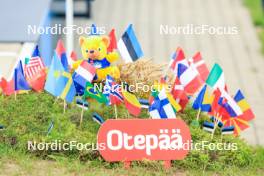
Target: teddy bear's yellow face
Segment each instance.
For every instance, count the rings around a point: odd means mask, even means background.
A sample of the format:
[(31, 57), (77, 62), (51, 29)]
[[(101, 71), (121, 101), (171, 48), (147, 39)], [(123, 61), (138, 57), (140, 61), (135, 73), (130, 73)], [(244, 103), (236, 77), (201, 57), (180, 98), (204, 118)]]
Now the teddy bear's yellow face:
[(88, 38), (82, 37), (80, 37), (79, 42), (81, 47), (81, 51), (84, 59), (95, 59), (100, 60), (106, 57), (107, 53), (107, 48), (110, 42), (108, 37), (106, 36), (89, 36)]

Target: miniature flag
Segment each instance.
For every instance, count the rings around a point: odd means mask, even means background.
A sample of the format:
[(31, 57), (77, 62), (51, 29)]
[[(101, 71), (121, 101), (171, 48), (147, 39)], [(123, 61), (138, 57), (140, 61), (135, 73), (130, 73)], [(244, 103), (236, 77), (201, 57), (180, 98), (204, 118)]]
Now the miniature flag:
[(104, 119), (98, 114), (95, 112), (94, 112), (92, 116), (94, 121), (98, 123), (100, 125), (102, 125), (104, 123)]
[(219, 91), (225, 90), (226, 88), (225, 80), (223, 71), (221, 67), (217, 64), (214, 64), (214, 65), (206, 81), (207, 84), (215, 90), (218, 88), (221, 90)]
[(141, 103), (141, 108), (148, 109), (149, 109), (149, 100), (145, 99), (139, 99), (140, 105)]
[(180, 63), (178, 66), (178, 73), (177, 75), (180, 81), (180, 82), (184, 87), (184, 89), (187, 95), (193, 95), (203, 84), (203, 82), (197, 70), (194, 68), (187, 65), (183, 64)]
[(110, 42), (110, 43), (107, 49), (107, 52), (113, 52), (116, 48), (117, 50), (117, 45), (115, 33), (115, 29), (112, 29), (108, 36), (109, 36)]
[(234, 97), (234, 101), (235, 100), (242, 111), (243, 112), (243, 116), (242, 114), (244, 120), (249, 121), (254, 119), (255, 117), (255, 116), (251, 108), (250, 107), (250, 106), (246, 100), (244, 96), (240, 90), (239, 89)]
[(174, 84), (172, 88), (171, 93), (172, 94), (174, 99), (178, 102), (182, 109), (181, 110), (181, 111), (184, 110), (184, 109), (186, 106), (189, 100), (187, 94), (185, 93), (183, 85), (182, 85), (177, 77), (176, 78)]
[(203, 81), (207, 81), (206, 80), (209, 74), (209, 71), (205, 62), (202, 57), (200, 52), (197, 52), (192, 58), (188, 60), (189, 64), (191, 67), (195, 67), (199, 73)]
[(76, 101), (76, 105), (79, 107), (85, 109), (83, 110), (88, 110), (89, 105), (87, 101), (81, 99), (77, 99)]
[(96, 99), (98, 102), (103, 103), (107, 103), (108, 101), (106, 97), (100, 92), (96, 89), (92, 83), (88, 82), (86, 82), (86, 87), (83, 97), (84, 95), (84, 98), (90, 97)]
[(71, 68), (72, 70), (73, 68), (73, 64), (77, 61), (78, 61), (77, 55), (76, 52), (72, 51), (70, 55), (69, 64)]
[(213, 133), (214, 129), (214, 123), (205, 121), (203, 124), (203, 130), (204, 130), (208, 132)]
[(235, 117), (243, 114), (242, 110), (241, 109), (238, 105), (236, 101), (224, 90), (221, 92), (221, 96), (225, 99), (225, 102), (222, 106), (224, 107), (231, 117)]
[(129, 113), (135, 116), (138, 116), (140, 114), (141, 110), (141, 105), (138, 100), (136, 96), (134, 94), (123, 88), (122, 89), (122, 94), (124, 99), (124, 103)]
[(149, 109), (150, 116), (154, 119), (172, 118), (176, 118), (176, 115), (174, 110), (168, 99), (166, 94), (165, 89), (162, 89), (154, 99), (154, 100), (150, 106)]
[(223, 126), (222, 118), (217, 118), (213, 116), (209, 119), (216, 124), (218, 124), (216, 125), (220, 128), (224, 127)]
[(60, 58), (65, 71), (69, 71), (69, 67), (68, 62), (66, 51), (63, 44), (62, 40), (60, 39), (57, 44), (56, 51), (59, 58)]
[(13, 77), (10, 81), (7, 81), (3, 76), (1, 79), (0, 86), (2, 90), (2, 93), (7, 96), (14, 94), (15, 91), (14, 88), (15, 90), (14, 81)]
[(131, 62), (133, 62), (137, 60), (141, 57), (143, 56), (143, 52), (132, 27), (132, 24), (129, 25), (129, 26), (118, 42), (117, 46), (120, 53), (122, 57), (125, 61), (126, 63)]
[(208, 90), (207, 85), (204, 85), (204, 86), (199, 93), (193, 104), (193, 109), (197, 110), (199, 109), (204, 112), (210, 112), (211, 110), (211, 105), (214, 99), (215, 98), (211, 95), (210, 94)]
[(234, 134), (234, 130), (235, 130), (234, 126), (226, 126), (228, 127), (223, 127), (221, 130), (221, 134), (223, 135)]
[(39, 52), (38, 45), (37, 45), (33, 53), (31, 58), (25, 66), (25, 76), (32, 89), (38, 92), (42, 91), (44, 88), (45, 83), (47, 74), (46, 73), (45, 66)]
[(17, 66), (14, 71), (14, 77), (15, 91), (22, 90), (30, 90), (30, 87), (25, 78), (24, 75), (22, 64), (21, 60), (20, 60)]
[(121, 86), (119, 84), (115, 83), (114, 79), (111, 76), (107, 75), (105, 84), (103, 94), (107, 97), (109, 101), (109, 105), (111, 104), (115, 105), (113, 104), (121, 104), (119, 103), (123, 102), (123, 97), (121, 93)]
[(90, 64), (86, 61), (82, 61), (78, 68), (76, 70), (74, 74), (73, 73), (73, 78), (74, 82), (78, 84), (82, 87), (85, 88), (86, 84), (86, 82), (92, 82), (93, 79), (96, 73), (96, 69)]
[(175, 74), (179, 73), (178, 72), (178, 65), (181, 64), (188, 65), (188, 63), (186, 59), (185, 58), (184, 52), (183, 52), (182, 48), (178, 47), (176, 50), (176, 51), (173, 55), (169, 65), (171, 69), (172, 69)]

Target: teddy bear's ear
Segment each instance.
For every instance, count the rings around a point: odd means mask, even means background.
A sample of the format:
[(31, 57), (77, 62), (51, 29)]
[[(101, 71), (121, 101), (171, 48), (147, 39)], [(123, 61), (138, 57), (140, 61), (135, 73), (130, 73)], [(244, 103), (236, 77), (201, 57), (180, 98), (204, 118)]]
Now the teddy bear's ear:
[(83, 42), (84, 44), (85, 38), (86, 37), (81, 36), (79, 38), (79, 43), (82, 47)]
[(102, 36), (102, 40), (108, 48), (109, 45), (110, 43), (110, 40), (108, 36)]

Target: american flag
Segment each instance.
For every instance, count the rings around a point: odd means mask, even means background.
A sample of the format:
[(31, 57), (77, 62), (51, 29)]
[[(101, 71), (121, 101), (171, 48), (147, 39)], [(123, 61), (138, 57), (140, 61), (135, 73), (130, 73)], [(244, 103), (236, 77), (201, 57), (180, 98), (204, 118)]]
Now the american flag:
[(25, 75), (26, 79), (31, 79), (42, 70), (45, 68), (44, 64), (42, 60), (42, 59), (39, 54), (38, 46), (36, 46), (35, 50), (32, 55), (31, 59), (29, 61), (25, 66)]

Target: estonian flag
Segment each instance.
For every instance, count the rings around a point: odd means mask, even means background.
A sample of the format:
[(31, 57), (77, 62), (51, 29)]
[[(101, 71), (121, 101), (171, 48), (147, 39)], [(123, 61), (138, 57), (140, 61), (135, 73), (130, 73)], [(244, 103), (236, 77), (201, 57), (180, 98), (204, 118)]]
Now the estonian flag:
[(141, 57), (143, 56), (143, 52), (132, 27), (132, 24), (129, 25), (129, 26), (118, 42), (117, 46), (120, 53), (122, 57), (125, 61), (126, 63), (130, 62), (134, 62), (135, 61)]
[(93, 112), (93, 116), (92, 116), (94, 121), (101, 125), (104, 123), (104, 120), (100, 115), (95, 112), (94, 114)]
[(87, 110), (89, 105), (87, 101), (81, 99), (77, 99), (76, 101), (76, 105), (79, 107), (85, 109), (83, 110)]
[(223, 127), (221, 131), (223, 135), (228, 134), (233, 134), (234, 132), (234, 126), (226, 126), (228, 127)]
[(205, 121), (203, 124), (203, 130), (204, 130), (211, 133), (214, 131), (214, 123)]
[(140, 105), (141, 103), (141, 108), (148, 109), (149, 107), (149, 100), (145, 99), (139, 99)]

